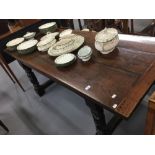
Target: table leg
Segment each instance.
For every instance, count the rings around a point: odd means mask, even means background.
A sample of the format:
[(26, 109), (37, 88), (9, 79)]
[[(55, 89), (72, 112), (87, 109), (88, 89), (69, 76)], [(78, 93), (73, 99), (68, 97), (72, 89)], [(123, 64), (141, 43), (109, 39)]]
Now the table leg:
[(114, 115), (108, 123), (106, 123), (106, 120), (103, 107), (91, 101), (86, 100), (86, 103), (90, 109), (91, 112), (93, 117), (96, 128), (96, 134), (99, 135), (109, 135), (113, 133), (113, 132), (122, 120), (122, 118), (117, 115)]
[(96, 128), (96, 134), (99, 135), (105, 134), (106, 128), (106, 122), (103, 108), (100, 106), (90, 101), (86, 100), (86, 103), (90, 109), (91, 112), (93, 117)]
[(9, 130), (0, 119), (0, 126), (4, 127), (2, 128), (5, 129), (8, 133), (9, 131)]
[(25, 71), (28, 77), (33, 85), (35, 92), (40, 96), (44, 95), (45, 91), (44, 90), (39, 83), (35, 75), (32, 71), (33, 70), (22, 63), (20, 61), (19, 63)]

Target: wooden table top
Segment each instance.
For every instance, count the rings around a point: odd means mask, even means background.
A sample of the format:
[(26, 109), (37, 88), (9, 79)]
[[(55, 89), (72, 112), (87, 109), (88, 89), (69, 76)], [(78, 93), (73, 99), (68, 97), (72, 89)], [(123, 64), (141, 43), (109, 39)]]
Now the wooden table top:
[[(16, 52), (7, 52), (16, 59), (20, 61), (26, 65), (38, 71), (52, 79), (57, 82), (69, 88), (84, 97), (96, 102), (97, 104), (101, 104), (104, 108), (118, 114), (124, 118), (129, 118), (132, 113), (135, 109), (141, 99), (147, 91), (154, 81), (155, 77), (155, 39), (151, 37), (147, 37), (127, 35), (119, 35), (120, 40), (119, 45), (114, 52), (108, 55), (103, 55), (98, 52), (94, 47), (95, 35), (97, 33), (91, 32), (74, 31), (74, 33), (79, 34), (85, 37), (85, 44), (91, 46), (93, 50), (93, 54), (92, 58), (89, 62), (85, 63), (81, 62), (78, 58), (75, 63), (68, 67), (59, 69), (54, 65), (54, 59), (50, 57), (46, 54), (39, 53), (38, 51), (28, 55), (20, 55)], [(86, 90), (85, 88), (89, 85), (90, 89)], [(114, 104), (118, 104), (116, 108), (113, 108)], [(115, 98), (111, 97), (116, 94)], [(77, 51), (73, 52), (77, 54)]]

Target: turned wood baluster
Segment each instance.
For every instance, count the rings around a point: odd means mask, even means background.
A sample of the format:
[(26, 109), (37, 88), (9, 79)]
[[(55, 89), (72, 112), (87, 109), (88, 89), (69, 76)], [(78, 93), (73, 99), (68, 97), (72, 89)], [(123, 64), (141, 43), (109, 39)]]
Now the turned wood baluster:
[(22, 63), (20, 61), (19, 63), (25, 71), (29, 79), (33, 85), (35, 92), (40, 96), (41, 96), (45, 93), (44, 88), (43, 90), (37, 79), (34, 73), (34, 72), (31, 71), (33, 70)]

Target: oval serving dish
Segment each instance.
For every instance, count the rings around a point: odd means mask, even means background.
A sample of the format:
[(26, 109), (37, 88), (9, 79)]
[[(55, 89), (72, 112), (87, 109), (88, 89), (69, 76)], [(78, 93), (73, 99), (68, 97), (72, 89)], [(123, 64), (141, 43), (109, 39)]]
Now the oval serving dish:
[(28, 54), (33, 52), (36, 48), (36, 46), (38, 42), (37, 40), (33, 39), (34, 40), (29, 40), (24, 42), (17, 46), (18, 53), (21, 54)]
[(13, 51), (17, 50), (17, 46), (24, 41), (24, 39), (22, 36), (21, 38), (17, 38), (10, 41), (6, 44), (7, 48), (11, 51)]
[(48, 32), (53, 32), (57, 29), (57, 25), (56, 22), (51, 22), (44, 24), (40, 26), (39, 27), (40, 32), (44, 34), (46, 34)]
[(54, 60), (54, 64), (55, 63), (57, 67), (65, 67), (71, 65), (74, 61), (75, 63), (76, 57), (74, 54), (68, 53), (66, 54), (61, 55)]
[(63, 39), (62, 39), (53, 45), (49, 48), (48, 53), (50, 56), (57, 56), (68, 53), (72, 52), (80, 47), (84, 42), (84, 37), (79, 35), (75, 35), (73, 38), (73, 36), (69, 38)]

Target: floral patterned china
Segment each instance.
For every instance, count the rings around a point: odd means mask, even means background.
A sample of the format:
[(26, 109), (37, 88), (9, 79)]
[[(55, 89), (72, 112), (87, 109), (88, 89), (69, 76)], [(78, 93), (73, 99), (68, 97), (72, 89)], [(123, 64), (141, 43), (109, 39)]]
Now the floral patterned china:
[(76, 56), (74, 54), (68, 53), (66, 54), (60, 55), (60, 56), (56, 58), (54, 62), (56, 65), (56, 66), (61, 67), (65, 67), (70, 65), (76, 60)]
[(12, 51), (16, 50), (18, 45), (24, 41), (24, 38), (22, 36), (21, 38), (17, 38), (10, 41), (6, 44), (7, 48), (11, 51)]
[(33, 52), (36, 48), (36, 46), (38, 42), (37, 40), (33, 39), (34, 40), (29, 40), (24, 42), (17, 46), (18, 53), (23, 54), (28, 54)]
[(39, 40), (43, 40), (49, 38), (56, 38), (59, 34), (59, 32), (53, 32), (55, 33), (47, 32), (48, 33), (44, 36), (40, 38), (42, 39)]
[(56, 22), (50, 22), (45, 24), (44, 24), (40, 26), (39, 27), (40, 32), (46, 34), (48, 32), (53, 32), (57, 29), (57, 25)]
[(82, 47), (78, 52), (78, 56), (80, 60), (81, 59), (83, 61), (89, 61), (91, 57), (92, 53), (92, 51), (91, 47), (87, 46)]
[(23, 36), (26, 40), (33, 39), (34, 39), (34, 38), (36, 34), (36, 32), (28, 32)]
[(40, 41), (37, 45), (38, 50), (43, 52), (48, 51), (49, 48), (55, 43), (56, 43), (56, 39), (53, 37), (49, 38), (51, 37), (47, 38), (46, 38)]
[(62, 31), (59, 36), (61, 38), (72, 33), (72, 29), (67, 29), (63, 31)]
[(75, 35), (73, 38), (73, 36), (69, 38), (63, 39), (62, 39), (53, 45), (49, 48), (48, 53), (50, 56), (57, 56), (68, 53), (72, 52), (80, 47), (84, 42), (84, 37), (79, 35)]
[(116, 29), (112, 28), (105, 28), (105, 29), (97, 33), (95, 37), (95, 48), (103, 54), (107, 54), (113, 51), (117, 45), (119, 41), (118, 35), (118, 31)]

